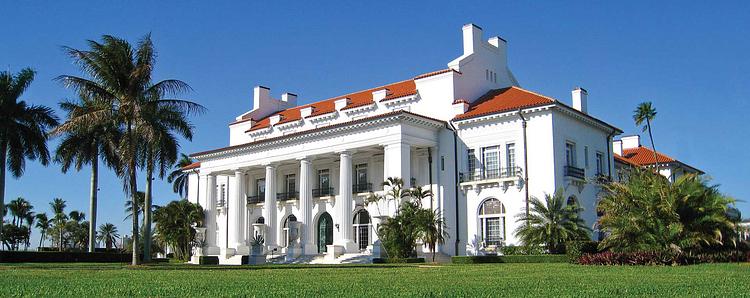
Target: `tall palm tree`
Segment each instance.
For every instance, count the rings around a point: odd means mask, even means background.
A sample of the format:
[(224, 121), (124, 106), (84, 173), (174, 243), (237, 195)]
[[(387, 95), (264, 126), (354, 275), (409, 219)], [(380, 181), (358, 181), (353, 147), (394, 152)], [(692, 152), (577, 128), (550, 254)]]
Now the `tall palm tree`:
[(532, 196), (530, 200), (530, 211), (527, 216), (525, 213), (517, 215), (517, 222), (525, 224), (519, 226), (514, 232), (524, 245), (529, 246), (541, 245), (546, 247), (550, 253), (563, 253), (565, 248), (565, 242), (573, 240), (588, 239), (591, 230), (579, 216), (582, 209), (576, 205), (567, 205), (566, 200), (563, 196), (562, 191), (558, 191), (553, 195), (546, 194), (544, 201)]
[(633, 117), (636, 125), (639, 126), (643, 125), (642, 131), (648, 132), (651, 144), (654, 154), (654, 160), (657, 173), (659, 169), (659, 163), (652, 132), (651, 124), (656, 117), (657, 113), (651, 102), (641, 102), (636, 108), (634, 112)]
[[(184, 114), (197, 113), (203, 111), (201, 106), (189, 101), (176, 99), (165, 99), (164, 97), (178, 94), (190, 90), (189, 86), (182, 81), (170, 79), (153, 83), (152, 78), (156, 55), (150, 35), (145, 35), (134, 48), (128, 41), (105, 34), (100, 42), (88, 40), (89, 50), (79, 50), (67, 47), (65, 49), (69, 55), (90, 78), (70, 75), (64, 75), (57, 78), (66, 86), (73, 89), (86, 96), (103, 102), (105, 107), (71, 119), (63, 125), (63, 130), (67, 127), (89, 126), (97, 122), (114, 120), (123, 131), (123, 137), (119, 140), (117, 148), (122, 170), (119, 174), (122, 178), (124, 190), (136, 209), (137, 173), (143, 164), (143, 150), (146, 139), (142, 136), (141, 127), (147, 126), (147, 113), (161, 107), (170, 107)], [(139, 222), (136, 211), (132, 219), (133, 247), (138, 247)], [(139, 264), (138, 253), (134, 248), (132, 256), (132, 264)]]
[(51, 228), (51, 223), (49, 219), (48, 218), (46, 213), (41, 213), (36, 215), (36, 226), (40, 231), (41, 232), (40, 241), (39, 247), (42, 247), (43, 243), (44, 240), (48, 230)]
[[(57, 125), (58, 121), (51, 109), (47, 107), (36, 105), (29, 105), (24, 101), (17, 100), (30, 85), (34, 78), (35, 72), (29, 68), (24, 68), (15, 76), (8, 71), (0, 72), (0, 206), (4, 206), (6, 166), (12, 176), (17, 178), (23, 175), (25, 168), (25, 159), (34, 160), (38, 159), (43, 165), (47, 165), (49, 161), (49, 154), (46, 143), (48, 139), (47, 133), (48, 129)], [(4, 209), (0, 207), (0, 219), (4, 218)], [(0, 225), (0, 236), (2, 233), (2, 225)]]
[(167, 180), (169, 183), (173, 183), (173, 191), (179, 194), (182, 199), (186, 198), (188, 192), (189, 174), (181, 169), (195, 162), (194, 160), (188, 156), (184, 154), (180, 154), (180, 158), (174, 166), (174, 170), (168, 175)]
[(449, 235), (447, 232), (447, 225), (439, 210), (422, 209), (418, 214), (420, 214), (421, 220), (420, 218), (422, 228), (421, 239), (428, 247), (432, 253), (432, 262), (435, 262), (436, 249), (438, 244), (444, 244), (445, 240)]
[[(78, 172), (85, 165), (89, 164), (91, 168), (89, 212), (91, 216), (91, 223), (89, 227), (89, 252), (94, 252), (95, 246), (96, 221), (97, 217), (98, 167), (101, 158), (108, 167), (117, 170), (119, 165), (116, 147), (121, 135), (121, 132), (114, 121), (103, 121), (92, 125), (84, 127), (68, 126), (66, 130), (59, 127), (51, 132), (55, 135), (64, 135), (56, 151), (55, 160), (61, 164), (63, 173), (67, 172), (73, 165)], [(60, 103), (60, 107), (68, 113), (68, 119), (72, 119), (103, 107), (101, 102), (82, 96), (80, 102), (64, 101)]]
[(58, 247), (59, 251), (62, 251), (64, 241), (63, 236), (65, 228), (65, 224), (68, 218), (65, 212), (66, 202), (60, 198), (55, 198), (50, 204), (54, 214), (53, 221), (56, 231), (58, 238)]
[(84, 213), (80, 211), (74, 210), (69, 213), (69, 219), (76, 222), (76, 223), (80, 223), (85, 220), (85, 213)]
[(99, 231), (97, 236), (97, 240), (104, 243), (107, 250), (113, 249), (112, 247), (116, 248), (116, 243), (120, 238), (120, 236), (117, 227), (110, 223), (106, 223), (99, 226)]
[[(154, 171), (157, 171), (158, 177), (163, 178), (170, 167), (175, 163), (179, 146), (176, 138), (173, 132), (188, 140), (192, 140), (192, 131), (193, 127), (187, 119), (184, 113), (170, 106), (163, 106), (150, 109), (147, 113), (144, 113), (146, 121), (139, 129), (145, 138), (147, 143), (144, 147), (145, 152), (146, 184), (144, 200), (144, 206), (152, 206), (152, 186)], [(147, 208), (144, 212), (144, 262), (150, 262), (152, 241), (151, 235), (152, 213), (153, 209)]]

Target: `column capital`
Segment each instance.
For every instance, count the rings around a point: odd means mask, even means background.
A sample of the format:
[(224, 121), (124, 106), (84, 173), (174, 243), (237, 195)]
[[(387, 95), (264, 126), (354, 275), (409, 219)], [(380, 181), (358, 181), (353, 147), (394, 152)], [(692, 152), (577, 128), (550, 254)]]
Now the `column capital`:
[(263, 166), (267, 169), (271, 168), (275, 169), (278, 165), (278, 163), (274, 162), (267, 162), (269, 163), (264, 163)]
[(300, 162), (308, 162), (308, 163), (315, 159), (315, 157), (313, 156), (301, 156), (296, 158), (296, 160)]
[(246, 170), (242, 169), (235, 169), (234, 171), (235, 175), (242, 175), (247, 173)]
[(347, 149), (343, 150), (336, 151), (334, 152), (340, 155), (353, 155), (356, 151), (356, 149)]

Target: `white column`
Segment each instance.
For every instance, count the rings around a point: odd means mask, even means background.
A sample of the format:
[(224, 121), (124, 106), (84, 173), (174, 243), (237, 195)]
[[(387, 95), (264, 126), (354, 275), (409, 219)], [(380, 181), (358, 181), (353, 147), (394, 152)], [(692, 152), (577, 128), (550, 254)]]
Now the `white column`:
[(263, 209), (265, 221), (267, 228), (265, 242), (268, 247), (273, 247), (277, 246), (277, 241), (276, 237), (277, 233), (276, 214), (277, 216), (276, 183), (276, 165), (266, 165), (265, 190), (265, 196), (264, 209)]
[(216, 190), (217, 186), (216, 181), (216, 175), (206, 175), (206, 186), (205, 190), (206, 196), (206, 204), (204, 208), (206, 215), (206, 238), (207, 254), (214, 254), (218, 253), (217, 240), (217, 233), (216, 235), (217, 225), (216, 219), (217, 217), (217, 211), (216, 204), (217, 206)]
[(316, 248), (314, 244), (314, 234), (312, 228), (314, 226), (312, 222), (312, 183), (314, 179), (312, 173), (312, 165), (310, 159), (306, 158), (300, 158), (300, 165), (299, 195), (300, 203), (300, 218), (297, 220), (303, 225), (300, 227), (301, 235), (302, 250), (306, 255), (308, 252), (315, 253), (312, 249)]
[(339, 188), (339, 196), (336, 200), (335, 205), (337, 209), (338, 217), (339, 230), (338, 232), (340, 236), (338, 245), (344, 246), (344, 247), (347, 252), (356, 251), (356, 246), (352, 237), (352, 160), (352, 153), (348, 151), (340, 152), (340, 165)]
[[(405, 190), (409, 188), (411, 176), (411, 166), (410, 145), (400, 142), (384, 145), (384, 181), (391, 177), (401, 178), (403, 181), (403, 189)], [(392, 201), (392, 206), (389, 202), (387, 209), (389, 213), (394, 214), (398, 208), (401, 201), (398, 199)], [(384, 191), (388, 192), (390, 190), (385, 186)]]
[(236, 170), (235, 173), (235, 183), (234, 198), (230, 198), (231, 205), (229, 211), (230, 219), (229, 219), (231, 227), (230, 232), (234, 235), (231, 239), (230, 244), (234, 245), (237, 250), (237, 254), (249, 254), (245, 237), (245, 219), (247, 196), (246, 192), (247, 178), (244, 171)]

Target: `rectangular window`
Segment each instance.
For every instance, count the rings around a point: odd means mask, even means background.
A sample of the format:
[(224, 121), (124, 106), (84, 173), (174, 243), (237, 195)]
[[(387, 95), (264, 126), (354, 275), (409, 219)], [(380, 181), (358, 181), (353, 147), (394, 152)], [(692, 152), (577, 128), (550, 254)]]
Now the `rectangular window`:
[(483, 153), (484, 177), (485, 179), (489, 179), (498, 178), (500, 169), (499, 150), (499, 146), (489, 146), (482, 149)]
[(288, 193), (292, 193), (296, 191), (296, 178), (295, 174), (289, 174), (285, 176), (285, 191)]
[(584, 146), (584, 152), (585, 168), (588, 169), (589, 167), (589, 153), (588, 146)]
[(445, 169), (445, 160), (444, 156), (441, 156), (441, 171), (444, 171)]
[(599, 152), (597, 152), (596, 155), (596, 172), (598, 175), (602, 175), (604, 172), (604, 165), (603, 154)]
[(576, 160), (575, 143), (570, 142), (566, 142), (566, 165), (568, 166), (575, 167), (576, 165)]
[(256, 187), (257, 195), (262, 196), (265, 194), (265, 179), (257, 179), (256, 182)]
[(502, 219), (499, 217), (490, 217), (485, 219), (485, 226), (486, 232), (484, 241), (486, 245), (500, 245), (503, 240), (503, 232), (504, 228)]
[(219, 189), (219, 200), (218, 205), (221, 206), (225, 206), (226, 200), (226, 185), (224, 184), (220, 184)]
[(468, 174), (470, 179), (477, 176), (478, 174), (477, 160), (474, 149), (469, 149), (467, 150), (467, 154)]
[(329, 169), (318, 170), (318, 187), (322, 190), (327, 190), (330, 186), (330, 174)]
[(367, 164), (359, 164), (355, 166), (355, 178), (354, 180), (356, 184), (358, 184), (363, 185), (368, 183), (367, 174)]
[(507, 144), (506, 145), (506, 164), (508, 169), (507, 172), (507, 176), (511, 176), (516, 174), (515, 150), (515, 144), (513, 143), (509, 143)]

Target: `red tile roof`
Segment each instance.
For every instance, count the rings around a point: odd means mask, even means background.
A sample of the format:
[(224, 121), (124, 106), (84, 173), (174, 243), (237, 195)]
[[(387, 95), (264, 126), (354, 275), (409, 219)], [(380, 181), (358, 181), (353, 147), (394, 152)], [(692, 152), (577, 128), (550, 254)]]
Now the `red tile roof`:
[(181, 168), (181, 170), (186, 171), (186, 170), (190, 170), (200, 168), (201, 163), (199, 162), (194, 162), (186, 166)]
[[(641, 166), (651, 165), (656, 163), (654, 159), (654, 151), (648, 148), (643, 146), (639, 146), (639, 147), (627, 149), (623, 149), (622, 157), (635, 164)], [(663, 163), (675, 162), (675, 159), (663, 154), (657, 152), (658, 162)]]
[(454, 120), (459, 120), (477, 117), (492, 114), (503, 112), (518, 110), (518, 109), (550, 104), (555, 103), (554, 99), (544, 96), (538, 94), (518, 87), (513, 86), (506, 88), (492, 90), (482, 96), (471, 104), (466, 112), (455, 117)]
[(304, 108), (312, 106), (313, 110), (311, 116), (316, 116), (330, 113), (335, 111), (335, 101), (344, 98), (349, 98), (349, 102), (342, 110), (350, 109), (368, 105), (373, 103), (372, 92), (384, 89), (388, 90), (383, 101), (416, 94), (416, 86), (413, 79), (403, 81), (340, 96), (313, 103), (284, 110), (259, 120), (247, 131), (252, 131), (270, 127), (270, 118), (275, 115), (281, 115), (282, 119), (280, 120), (279, 124), (300, 120), (301, 118), (300, 110)]
[(634, 167), (638, 167), (639, 165), (615, 153), (613, 156), (615, 161), (623, 163)]

